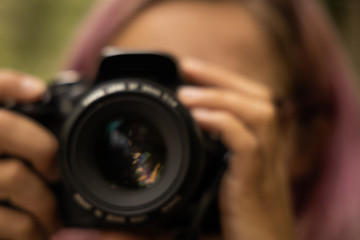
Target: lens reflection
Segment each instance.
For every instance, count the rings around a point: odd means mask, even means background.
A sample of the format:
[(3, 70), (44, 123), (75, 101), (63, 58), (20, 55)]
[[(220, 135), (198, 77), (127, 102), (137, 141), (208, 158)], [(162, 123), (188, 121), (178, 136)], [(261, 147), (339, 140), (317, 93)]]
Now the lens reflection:
[(117, 119), (108, 123), (103, 129), (104, 135), (100, 138), (101, 142), (98, 144), (99, 148), (96, 152), (97, 154), (96, 158), (100, 169), (104, 176), (110, 183), (111, 188), (119, 188), (138, 189), (151, 187), (160, 180), (164, 168), (165, 150), (164, 142), (158, 130), (148, 123), (137, 119)]

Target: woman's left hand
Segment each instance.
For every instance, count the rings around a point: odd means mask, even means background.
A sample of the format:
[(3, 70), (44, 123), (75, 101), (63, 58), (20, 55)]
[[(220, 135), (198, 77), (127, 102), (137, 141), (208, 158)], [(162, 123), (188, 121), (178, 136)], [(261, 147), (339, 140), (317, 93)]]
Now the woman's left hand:
[(280, 121), (273, 99), (273, 93), (271, 89), (253, 79), (245, 77), (226, 69), (210, 64), (190, 59), (182, 61), (182, 68), (189, 81), (197, 86), (182, 87), (179, 92), (179, 98), (191, 111), (193, 116), (199, 125), (204, 129), (219, 136), (222, 141), (231, 153), (228, 169), (223, 177), (219, 197), (223, 238), (228, 240), (237, 239), (247, 240), (252, 239), (282, 239), (286, 240), (294, 239), (294, 232), (293, 215), (290, 198), (288, 169), (289, 149), (291, 149), (291, 133), (290, 128)]

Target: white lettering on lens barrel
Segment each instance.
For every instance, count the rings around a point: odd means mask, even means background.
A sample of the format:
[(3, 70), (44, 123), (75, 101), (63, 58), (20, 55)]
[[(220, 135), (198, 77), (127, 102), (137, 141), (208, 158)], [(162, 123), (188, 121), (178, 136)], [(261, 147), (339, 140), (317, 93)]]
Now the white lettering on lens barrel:
[(114, 223), (118, 223), (122, 224), (126, 222), (126, 218), (125, 217), (117, 216), (110, 214), (108, 214), (105, 218), (106, 221)]
[(172, 107), (173, 108), (177, 107), (178, 106), (178, 102), (170, 95), (166, 93), (163, 93), (162, 98), (162, 100)]
[(174, 206), (178, 204), (181, 200), (181, 196), (179, 195), (177, 195), (171, 200), (163, 207), (161, 209), (162, 212), (165, 213), (169, 211), (174, 208)]
[(95, 209), (94, 212), (95, 217), (100, 218), (103, 216), (103, 211), (99, 210), (100, 209)]
[(143, 84), (141, 87), (141, 91), (143, 91), (143, 92), (151, 94), (157, 97), (160, 97), (162, 92), (161, 91), (161, 90), (152, 86), (148, 84)]
[(125, 90), (126, 88), (125, 83), (114, 83), (116, 84), (112, 84), (106, 88), (106, 92), (109, 94), (117, 92), (121, 92)]
[(106, 94), (105, 93), (102, 89), (99, 89), (92, 93), (88, 96), (82, 101), (82, 105), (85, 107), (89, 105), (93, 102), (102, 97)]
[(93, 206), (84, 199), (79, 193), (75, 193), (73, 196), (74, 200), (83, 208), (86, 210), (91, 210)]
[(131, 82), (129, 83), (128, 84), (128, 89), (131, 90), (137, 90), (139, 85), (140, 84), (136, 83)]
[(134, 216), (129, 218), (130, 223), (135, 224), (139, 224), (144, 222), (148, 220), (148, 216), (146, 215), (142, 215), (138, 216)]

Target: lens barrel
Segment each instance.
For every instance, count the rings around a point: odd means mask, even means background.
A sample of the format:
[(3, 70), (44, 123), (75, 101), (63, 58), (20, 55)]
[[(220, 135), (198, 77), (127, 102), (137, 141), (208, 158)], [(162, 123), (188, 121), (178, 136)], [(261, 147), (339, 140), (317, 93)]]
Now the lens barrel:
[(136, 78), (126, 78), (107, 81), (95, 87), (83, 97), (78, 106), (65, 123), (60, 140), (60, 160), (64, 183), (74, 200), (87, 212), (92, 213), (102, 224), (129, 225), (139, 225), (165, 218), (187, 201), (192, 194), (201, 178), (204, 167), (204, 151), (200, 132), (187, 109), (178, 101), (171, 90), (148, 79)]

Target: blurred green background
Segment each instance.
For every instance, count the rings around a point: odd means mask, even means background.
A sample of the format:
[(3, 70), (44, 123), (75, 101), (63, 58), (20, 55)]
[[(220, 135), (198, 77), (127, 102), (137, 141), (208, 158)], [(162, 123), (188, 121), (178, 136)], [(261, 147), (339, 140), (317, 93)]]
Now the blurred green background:
[[(67, 48), (73, 35), (86, 11), (93, 5), (94, 0), (62, 0), (58, 1), (42, 0), (0, 0), (0, 68), (10, 68), (36, 75), (45, 79), (50, 79), (60, 66)], [(326, 6), (334, 20), (352, 60), (358, 73), (360, 72), (360, 0), (321, 0)]]
[(78, 27), (85, 13), (92, 5), (96, 1), (92, 0), (62, 0), (58, 1), (50, 0), (0, 0), (0, 68), (10, 68), (36, 75), (45, 79), (50, 79), (60, 66), (62, 62), (68, 46), (75, 31)]

